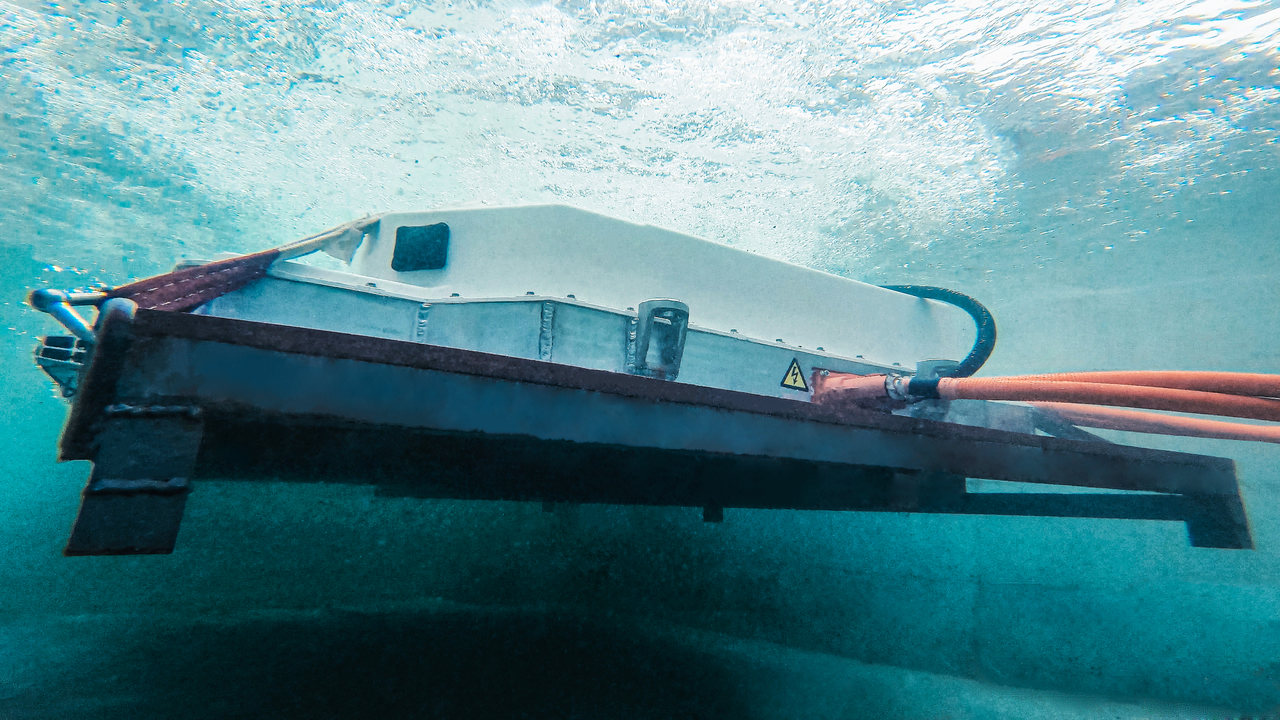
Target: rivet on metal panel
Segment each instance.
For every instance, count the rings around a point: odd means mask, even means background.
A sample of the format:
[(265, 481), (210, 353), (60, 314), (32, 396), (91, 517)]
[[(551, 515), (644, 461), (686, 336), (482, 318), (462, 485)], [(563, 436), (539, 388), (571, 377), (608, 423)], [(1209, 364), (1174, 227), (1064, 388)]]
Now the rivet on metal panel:
[(553, 352), (555, 303), (545, 302), (542, 308), (539, 341), (539, 359), (543, 361), (552, 361)]
[(422, 303), (418, 309), (414, 334), (414, 340), (417, 342), (426, 342), (429, 315), (431, 307), (431, 303)]

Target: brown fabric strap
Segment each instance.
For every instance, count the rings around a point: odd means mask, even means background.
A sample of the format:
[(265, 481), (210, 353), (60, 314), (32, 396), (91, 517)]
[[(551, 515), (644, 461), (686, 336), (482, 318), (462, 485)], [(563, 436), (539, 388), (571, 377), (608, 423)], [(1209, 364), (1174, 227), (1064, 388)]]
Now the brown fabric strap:
[(210, 300), (242, 287), (266, 274), (267, 268), (281, 255), (281, 249), (277, 248), (261, 252), (180, 270), (117, 287), (108, 292), (108, 298), (128, 298), (144, 309), (179, 312), (192, 309)]
[(353, 252), (365, 233), (379, 222), (380, 216), (369, 216), (273, 249), (181, 270), (142, 280), (113, 289), (107, 293), (107, 298), (125, 298), (134, 301), (142, 309), (180, 312), (192, 309), (210, 300), (240, 288), (264, 276), (272, 263), (278, 259), (289, 259), (330, 247), (335, 241), (343, 245), (344, 252)]

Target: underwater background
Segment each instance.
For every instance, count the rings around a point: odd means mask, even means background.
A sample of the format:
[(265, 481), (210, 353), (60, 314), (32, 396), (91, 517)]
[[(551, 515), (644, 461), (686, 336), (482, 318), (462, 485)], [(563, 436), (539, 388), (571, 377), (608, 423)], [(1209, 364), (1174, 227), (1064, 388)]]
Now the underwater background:
[(983, 374), (1112, 369), (1280, 370), (1280, 4), (1226, 0), (1086, 3), (724, 0), (424, 3), (209, 0), (134, 2), (0, 0), (0, 636), (0, 718), (327, 717), (1119, 718), (1280, 716), (1280, 450), (1273, 445), (1107, 434), (1128, 443), (1234, 458), (1257, 550), (1192, 549), (1182, 523), (726, 510), (723, 524), (702, 524), (698, 509), (582, 508), (547, 514), (537, 505), (378, 498), (369, 487), (204, 481), (193, 492), (173, 556), (61, 558), (89, 465), (53, 461), (67, 407), (30, 359), (36, 338), (57, 326), (23, 303), (29, 289), (115, 283), (170, 270), (177, 260), (264, 249), (376, 211), (555, 202), (680, 231), (868, 282), (941, 284), (976, 296), (996, 314), (1001, 341)]

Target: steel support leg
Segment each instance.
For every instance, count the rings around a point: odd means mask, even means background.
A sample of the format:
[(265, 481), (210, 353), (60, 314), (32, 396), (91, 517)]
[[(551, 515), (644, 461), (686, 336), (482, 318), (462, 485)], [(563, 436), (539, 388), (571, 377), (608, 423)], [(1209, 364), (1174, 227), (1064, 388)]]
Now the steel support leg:
[(168, 554), (173, 551), (183, 514), (191, 477), (203, 434), (203, 421), (191, 408), (126, 408), (107, 419), (99, 438), (99, 444), (92, 474), (83, 495), (81, 507), (64, 555)]

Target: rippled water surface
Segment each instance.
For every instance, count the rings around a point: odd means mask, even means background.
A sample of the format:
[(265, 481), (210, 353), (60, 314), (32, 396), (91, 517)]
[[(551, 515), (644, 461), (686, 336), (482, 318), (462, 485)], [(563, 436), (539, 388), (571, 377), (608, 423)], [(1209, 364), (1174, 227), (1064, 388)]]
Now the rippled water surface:
[(1235, 458), (1259, 549), (1248, 552), (1191, 549), (1175, 523), (728, 512), (725, 525), (709, 529), (682, 512), (588, 509), (570, 526), (519, 504), (423, 503), (376, 498), (360, 489), (207, 483), (192, 497), (177, 554), (161, 558), (59, 558), (86, 468), (52, 462), (64, 410), (28, 359), (33, 336), (49, 325), (21, 303), (29, 288), (120, 281), (168, 270), (177, 259), (262, 249), (374, 211), (555, 201), (674, 229), (869, 282), (925, 282), (958, 288), (987, 302), (1002, 325), (989, 373), (1126, 368), (1280, 370), (1280, 4), (1215, 0), (1051, 5), (1027, 2), (246, 2), (0, 2), (0, 251), (4, 323), (0, 524), (0, 717), (228, 716), (251, 714), (600, 717), (1137, 717), (1280, 712), (1280, 464), (1271, 445), (1124, 437), (1123, 441)]

